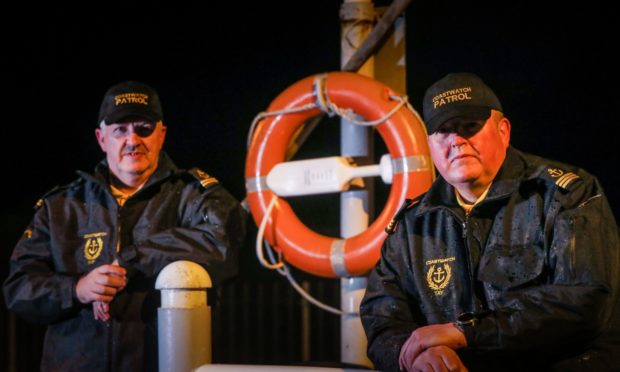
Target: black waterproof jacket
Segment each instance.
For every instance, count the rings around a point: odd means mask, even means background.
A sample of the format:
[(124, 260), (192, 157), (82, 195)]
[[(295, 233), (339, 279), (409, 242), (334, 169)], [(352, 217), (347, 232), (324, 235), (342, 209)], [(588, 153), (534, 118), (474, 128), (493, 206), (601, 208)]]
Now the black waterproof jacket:
[(400, 348), (412, 332), (420, 326), (453, 322), (461, 313), (474, 312), (479, 320), (475, 326), (466, 328), (467, 348), (457, 351), (469, 371), (599, 371), (620, 370), (620, 310), (618, 301), (620, 281), (620, 246), (616, 222), (598, 181), (583, 170), (523, 153), (509, 147), (507, 156), (486, 197), (467, 217), (456, 201), (454, 188), (441, 178), (437, 179), (427, 193), (416, 200), (407, 202), (394, 233), (387, 238), (382, 249), (381, 259), (371, 273), (366, 293), (361, 305), (361, 317), (369, 341), (368, 352), (377, 369), (397, 372)]
[[(133, 195), (120, 208), (109, 190), (107, 164), (103, 162), (97, 166), (94, 176), (80, 172), (80, 178), (69, 185), (52, 190), (39, 202), (32, 222), (16, 246), (11, 258), (10, 273), (3, 286), (7, 307), (27, 320), (47, 325), (41, 369), (45, 371), (130, 371), (157, 370), (157, 310), (160, 295), (154, 289), (154, 281), (160, 270), (175, 260), (191, 260), (207, 268), (215, 286), (237, 274), (239, 249), (245, 232), (245, 213), (237, 202), (215, 179), (196, 169), (188, 171), (178, 169), (166, 155), (161, 153), (158, 168), (142, 189)], [(83, 305), (75, 297), (75, 286), (80, 277), (99, 265), (112, 263), (118, 257), (121, 266), (128, 268), (128, 284), (111, 303), (111, 321), (105, 323), (94, 319), (91, 305)]]

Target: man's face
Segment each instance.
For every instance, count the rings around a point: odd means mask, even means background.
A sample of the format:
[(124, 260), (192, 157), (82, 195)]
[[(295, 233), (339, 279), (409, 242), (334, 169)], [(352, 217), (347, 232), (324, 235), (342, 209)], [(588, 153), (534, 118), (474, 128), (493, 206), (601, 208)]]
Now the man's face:
[(156, 124), (137, 120), (110, 124), (96, 130), (96, 135), (101, 148), (105, 152), (110, 170), (116, 177), (127, 184), (130, 184), (129, 180), (139, 179), (143, 183), (154, 172), (157, 167), (159, 154), (164, 143), (166, 128), (161, 121)]
[(489, 118), (485, 121), (474, 121), (457, 118), (449, 120), (428, 138), (431, 156), (438, 171), (448, 183), (456, 187), (467, 187), (471, 189), (488, 186), (493, 180), (505, 158), (506, 149), (509, 145), (510, 135), (510, 123), (500, 112), (492, 110)]

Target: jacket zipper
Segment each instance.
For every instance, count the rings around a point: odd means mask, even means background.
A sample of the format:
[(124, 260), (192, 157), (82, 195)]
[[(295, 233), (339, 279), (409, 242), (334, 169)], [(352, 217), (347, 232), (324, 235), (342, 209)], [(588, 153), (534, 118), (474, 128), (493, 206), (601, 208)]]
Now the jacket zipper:
[[(122, 234), (121, 211), (123, 207), (122, 205), (118, 205), (117, 210), (117, 234), (118, 234), (116, 250), (116, 257), (118, 258), (120, 251), (121, 246)], [(117, 357), (117, 351), (115, 347), (116, 341), (114, 333), (114, 319), (111, 319), (113, 328), (112, 329), (110, 342), (111, 350), (112, 351), (110, 355), (111, 362), (111, 366), (116, 365), (115, 361)]]
[[(115, 357), (116, 353), (114, 347), (115, 344), (114, 339), (114, 320), (111, 316), (107, 326), (107, 344), (108, 350), (106, 364), (106, 371), (112, 371)], [(115, 249), (116, 253), (116, 257), (118, 257), (120, 251), (121, 241), (121, 217), (120, 212), (121, 206), (117, 204), (117, 243)], [(110, 311), (111, 309), (111, 302), (110, 304)]]
[(466, 218), (465, 219), (462, 223), (463, 230), (462, 237), (465, 241), (467, 244), (466, 238), (467, 240), (467, 230), (468, 224), (469, 214), (466, 214)]
[(466, 251), (467, 263), (467, 269), (469, 280), (470, 303), (468, 311), (475, 312), (477, 302), (475, 296), (475, 284), (473, 274), (473, 264), (471, 258), (471, 254), (468, 239), (468, 230), (470, 214), (472, 212), (465, 212), (465, 219), (462, 223), (463, 232), (462, 233), (462, 237), (464, 245)]
[(446, 208), (454, 217), (458, 222), (460, 222), (463, 230), (462, 235), (463, 243), (467, 259), (466, 266), (467, 264), (467, 272), (469, 279), (470, 304), (469, 306), (470, 308), (466, 311), (474, 312), (476, 307), (475, 290), (475, 285), (473, 277), (473, 271), (470, 251), (467, 237), (468, 233), (469, 215), (471, 213), (465, 213), (465, 220), (461, 220), (461, 219), (454, 211), (449, 208)]

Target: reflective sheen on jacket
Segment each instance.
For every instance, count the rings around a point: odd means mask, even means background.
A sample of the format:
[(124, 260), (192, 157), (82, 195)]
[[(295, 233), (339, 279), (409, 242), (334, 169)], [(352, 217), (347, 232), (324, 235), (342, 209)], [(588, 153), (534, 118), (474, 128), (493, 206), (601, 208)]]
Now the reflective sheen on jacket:
[(458, 352), (469, 371), (502, 370), (572, 370), (613, 370), (612, 354), (619, 355), (620, 329), (618, 302), (620, 278), (620, 245), (615, 220), (598, 181), (583, 170), (523, 153), (509, 147), (506, 159), (485, 198), (467, 217), (456, 201), (454, 188), (439, 178), (417, 204), (408, 210), (394, 233), (385, 240), (380, 260), (371, 274), (361, 309), (362, 321), (369, 339), (369, 356), (379, 370), (398, 371), (398, 356), (401, 347), (413, 330), (423, 325), (453, 322), (462, 312), (475, 312), (480, 318), (478, 324), (465, 332), (469, 347)]
[[(215, 285), (237, 274), (239, 249), (245, 232), (245, 213), (234, 198), (216, 181), (197, 169), (187, 171), (178, 169), (166, 155), (162, 152), (158, 168), (142, 189), (133, 195), (120, 208), (112, 195), (107, 180), (107, 165), (103, 162), (97, 166), (94, 176), (79, 171), (80, 178), (69, 185), (52, 190), (39, 203), (32, 222), (12, 253), (10, 274), (4, 284), (4, 293), (7, 307), (27, 320), (48, 325), (41, 368), (45, 371), (136, 371), (157, 369), (157, 345), (156, 310), (159, 305), (159, 294), (154, 289), (154, 280), (161, 269), (171, 262), (186, 259), (202, 264), (208, 271)], [(97, 266), (111, 263), (118, 257), (120, 265), (128, 269), (128, 285), (112, 300), (110, 312), (113, 320), (106, 323), (94, 320), (91, 304), (84, 305), (74, 298), (74, 288), (79, 278)]]

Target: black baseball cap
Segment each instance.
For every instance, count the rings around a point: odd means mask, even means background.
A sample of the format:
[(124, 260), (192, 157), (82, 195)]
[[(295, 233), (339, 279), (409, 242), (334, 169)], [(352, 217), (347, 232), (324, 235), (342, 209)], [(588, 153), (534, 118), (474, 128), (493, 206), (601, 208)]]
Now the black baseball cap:
[(436, 82), (426, 90), (423, 100), (423, 114), (428, 133), (432, 134), (443, 124), (447, 121), (456, 117), (477, 120), (485, 120), (489, 118), (491, 110), (503, 111), (500, 101), (492, 90), (483, 82), (481, 78), (474, 74), (460, 72), (462, 73), (451, 73)]
[(122, 122), (123, 120), (131, 118), (138, 118), (146, 120), (153, 123), (163, 120), (163, 115), (159, 97), (156, 91), (146, 84), (134, 81), (126, 81), (117, 84), (109, 88), (105, 94), (100, 108), (98, 124), (103, 120), (106, 125)]

